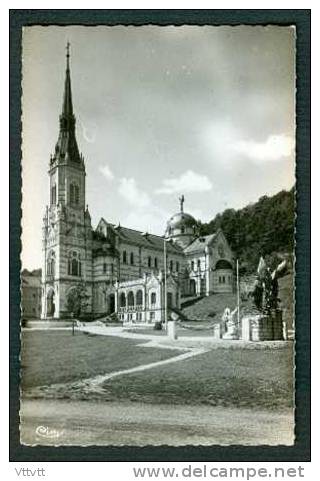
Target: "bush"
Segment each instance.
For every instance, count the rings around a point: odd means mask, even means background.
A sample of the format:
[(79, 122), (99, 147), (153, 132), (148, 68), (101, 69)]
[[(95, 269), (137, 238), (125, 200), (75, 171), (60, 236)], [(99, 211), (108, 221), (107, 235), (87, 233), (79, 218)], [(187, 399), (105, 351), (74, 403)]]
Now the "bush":
[(115, 312), (113, 313), (108, 316), (107, 316), (111, 322), (115, 322), (123, 324), (122, 323), (122, 322), (119, 318), (117, 313)]
[(154, 326), (154, 330), (162, 330), (162, 322), (155, 322)]

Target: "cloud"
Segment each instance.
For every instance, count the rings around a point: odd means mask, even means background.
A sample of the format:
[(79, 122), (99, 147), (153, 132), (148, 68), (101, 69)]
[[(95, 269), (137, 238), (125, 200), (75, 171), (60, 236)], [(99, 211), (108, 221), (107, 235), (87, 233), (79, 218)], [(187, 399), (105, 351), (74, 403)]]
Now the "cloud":
[(104, 166), (100, 166), (99, 169), (100, 172), (105, 176), (107, 180), (112, 180), (114, 179), (114, 175), (110, 168), (106, 163)]
[(95, 142), (96, 138), (96, 127), (94, 123), (92, 123), (89, 125), (85, 126), (83, 122), (82, 123), (81, 118), (79, 118), (79, 122), (82, 130), (82, 135), (85, 141), (91, 144)]
[(188, 170), (179, 177), (171, 179), (164, 179), (162, 182), (163, 186), (156, 190), (156, 193), (161, 194), (183, 193), (194, 192), (201, 192), (208, 191), (212, 189), (212, 184), (208, 177), (204, 175), (198, 174), (191, 170)]
[(167, 220), (169, 219), (170, 215), (167, 211), (158, 205), (154, 204), (149, 194), (139, 188), (135, 179), (133, 178), (122, 178), (119, 180), (118, 193), (130, 204), (130, 209), (126, 209), (127, 213), (125, 217), (121, 219), (121, 224), (127, 227), (160, 235), (164, 233)]
[(295, 143), (292, 137), (282, 134), (280, 135), (270, 135), (265, 142), (258, 142), (251, 140), (242, 140), (235, 142), (232, 148), (237, 153), (245, 156), (257, 163), (271, 161), (277, 161), (284, 157), (289, 157), (293, 151)]
[(123, 198), (129, 202), (132, 206), (141, 208), (149, 206), (151, 202), (149, 195), (143, 191), (139, 190), (139, 189), (134, 178), (121, 178), (119, 182), (118, 192)]
[(141, 208), (132, 209), (124, 219), (123, 217), (121, 224), (127, 227), (139, 230), (144, 232), (148, 232), (152, 234), (160, 235), (164, 234), (167, 221), (170, 217), (170, 213), (158, 206), (150, 205), (147, 209)]

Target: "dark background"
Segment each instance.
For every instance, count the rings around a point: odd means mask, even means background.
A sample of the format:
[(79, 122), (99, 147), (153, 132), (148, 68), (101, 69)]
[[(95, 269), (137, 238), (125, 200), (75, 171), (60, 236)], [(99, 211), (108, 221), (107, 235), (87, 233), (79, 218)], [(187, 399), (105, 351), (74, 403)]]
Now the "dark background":
[[(248, 461), (265, 462), (310, 461), (310, 337), (311, 333), (310, 314), (310, 249), (310, 218), (311, 214), (310, 189), (311, 166), (310, 160), (310, 58), (311, 10), (195, 10), (10, 10), (10, 240), (10, 448), (10, 461), (17, 461), (206, 461)], [(297, 30), (297, 86), (296, 109), (297, 120), (296, 141), (296, 250), (296, 430), (296, 441), (293, 447), (281, 446), (271, 447), (219, 446), (155, 447), (151, 446), (139, 447), (31, 447), (21, 445), (19, 438), (19, 391), (20, 315), (21, 183), (21, 38), (23, 26), (32, 25), (143, 25), (147, 24), (166, 25), (217, 25), (260, 24), (295, 25)]]

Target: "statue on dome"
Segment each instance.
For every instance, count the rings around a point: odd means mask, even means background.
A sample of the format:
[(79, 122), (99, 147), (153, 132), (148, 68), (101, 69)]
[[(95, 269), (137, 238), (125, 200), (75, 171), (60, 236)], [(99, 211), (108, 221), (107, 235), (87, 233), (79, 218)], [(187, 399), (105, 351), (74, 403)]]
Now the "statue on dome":
[(180, 198), (179, 196), (180, 206), (180, 211), (183, 212), (183, 207), (184, 201), (185, 199), (183, 193)]

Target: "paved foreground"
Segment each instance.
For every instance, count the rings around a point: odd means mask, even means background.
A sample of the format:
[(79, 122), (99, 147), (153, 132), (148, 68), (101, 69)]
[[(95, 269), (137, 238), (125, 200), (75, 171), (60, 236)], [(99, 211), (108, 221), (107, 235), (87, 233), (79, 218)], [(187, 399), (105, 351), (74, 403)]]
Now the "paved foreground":
[(294, 441), (292, 435), (294, 423), (293, 410), (288, 409), (280, 413), (264, 410), (202, 406), (161, 405), (133, 403), (106, 403), (102, 402), (28, 399), (21, 401), (21, 443), (31, 445), (134, 445), (138, 446), (150, 444), (155, 445), (167, 444), (171, 445), (196, 444), (208, 445), (215, 444), (228, 445), (232, 444), (253, 445), (291, 445)]

